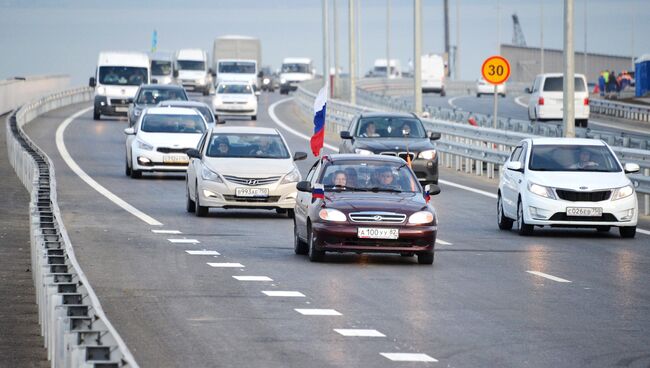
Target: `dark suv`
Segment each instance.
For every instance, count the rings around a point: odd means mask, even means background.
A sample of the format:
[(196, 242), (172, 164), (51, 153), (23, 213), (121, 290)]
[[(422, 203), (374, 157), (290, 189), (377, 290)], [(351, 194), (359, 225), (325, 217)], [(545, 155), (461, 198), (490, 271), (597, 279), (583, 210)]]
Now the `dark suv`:
[(420, 119), (413, 114), (399, 113), (365, 113), (354, 118), (347, 131), (343, 131), (339, 134), (343, 140), (339, 149), (339, 153), (375, 154), (397, 156), (407, 161), (410, 159), (413, 170), (419, 181), (425, 184), (438, 184), (438, 156), (432, 141), (440, 138), (440, 134), (425, 130), (424, 126)]

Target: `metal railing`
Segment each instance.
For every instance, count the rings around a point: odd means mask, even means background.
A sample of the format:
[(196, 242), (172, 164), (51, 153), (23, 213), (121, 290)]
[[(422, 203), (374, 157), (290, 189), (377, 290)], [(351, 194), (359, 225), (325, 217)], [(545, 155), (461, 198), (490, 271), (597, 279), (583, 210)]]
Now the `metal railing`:
[(596, 99), (591, 99), (589, 105), (590, 105), (591, 113), (609, 116), (629, 120), (646, 122), (650, 122), (650, 106), (646, 106)]
[(95, 293), (78, 263), (69, 237), (63, 223), (61, 213), (57, 203), (57, 185), (54, 166), (49, 157), (27, 137), (22, 128), (25, 124), (48, 111), (76, 103), (92, 101), (94, 91), (89, 88), (80, 88), (50, 95), (23, 106), (6, 120), (6, 136), (9, 159), (18, 176), (31, 195), (30, 208), (30, 233), (33, 280), (35, 285), (41, 330), (52, 367), (138, 367), (131, 353), (106, 316)]

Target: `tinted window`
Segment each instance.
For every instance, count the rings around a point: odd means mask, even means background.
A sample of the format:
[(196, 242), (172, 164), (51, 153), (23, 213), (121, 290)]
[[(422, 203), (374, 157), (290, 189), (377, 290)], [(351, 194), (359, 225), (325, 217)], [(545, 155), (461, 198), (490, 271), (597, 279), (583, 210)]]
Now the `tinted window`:
[(520, 146), (519, 146), (515, 148), (511, 155), (510, 160), (510, 161), (515, 162), (513, 161), (518, 161), (521, 154), (522, 147)]
[(148, 114), (144, 116), (141, 126), (141, 130), (145, 132), (156, 133), (203, 133), (205, 130), (205, 124), (201, 116), (197, 115), (168, 115)]
[(177, 68), (180, 70), (190, 70), (201, 71), (205, 70), (205, 64), (203, 61), (185, 60), (177, 60), (176, 65), (177, 63)]
[(223, 73), (236, 73), (255, 74), (255, 63), (251, 62), (245, 62), (233, 61), (231, 62), (220, 62), (218, 68), (219, 68), (218, 72)]
[[(360, 119), (357, 125), (357, 130), (355, 134), (358, 137), (382, 138), (397, 137), (426, 138), (426, 133), (421, 123), (418, 119), (406, 117), (369, 117)], [(408, 135), (405, 135), (405, 131), (407, 131)]]
[(286, 63), (282, 65), (281, 73), (311, 73), (310, 69), (309, 64), (299, 63)]
[(164, 61), (152, 60), (151, 63), (151, 71), (152, 75), (170, 75), (172, 72), (172, 65), (170, 61)]
[(149, 105), (153, 105), (157, 104), (162, 101), (169, 100), (178, 100), (187, 101), (188, 99), (186, 94), (184, 90), (180, 88), (177, 89), (173, 88), (164, 88), (159, 89), (155, 88), (142, 88), (136, 100), (136, 104)]
[(326, 190), (363, 191), (387, 191), (410, 192), (419, 192), (420, 188), (414, 175), (406, 163), (389, 162), (379, 161), (347, 161), (336, 161), (328, 165), (325, 169), (320, 181), (324, 185)]
[[(546, 77), (543, 90), (550, 92), (563, 92), (563, 77)], [(586, 92), (586, 87), (584, 81), (581, 77), (575, 77), (574, 84), (575, 82), (575, 92)]]
[(211, 137), (206, 156), (215, 157), (248, 158), (260, 158), (283, 159), (290, 158), (289, 152), (287, 148), (279, 135), (254, 134), (232, 133), (226, 133), (222, 134), (214, 133)]
[(619, 172), (621, 169), (615, 158), (608, 149), (604, 146), (566, 145), (534, 145), (532, 149), (530, 162), (529, 166), (530, 170), (541, 171), (581, 171), (604, 172)]
[(148, 83), (148, 73), (146, 68), (132, 67), (106, 66), (99, 67), (99, 83), (106, 85), (135, 85), (135, 86)]
[(253, 92), (251, 86), (247, 84), (219, 84), (217, 91), (218, 94), (252, 94)]

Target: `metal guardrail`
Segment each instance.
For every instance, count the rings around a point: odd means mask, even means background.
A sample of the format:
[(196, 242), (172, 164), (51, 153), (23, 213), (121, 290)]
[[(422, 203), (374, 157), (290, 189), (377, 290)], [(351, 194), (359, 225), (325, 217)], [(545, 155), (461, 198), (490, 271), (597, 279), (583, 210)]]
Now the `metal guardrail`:
[[(441, 139), (435, 142), (436, 148), (439, 153), (439, 163), (449, 168), (453, 167), (458, 171), (462, 171), (480, 176), (485, 175), (489, 178), (496, 178), (499, 171), (512, 150), (522, 139), (538, 137), (540, 135), (527, 132), (519, 132), (511, 128), (507, 121), (500, 123), (500, 129), (482, 126), (473, 126), (465, 123), (459, 124), (456, 119), (447, 119), (433, 118), (422, 120), (426, 128), (441, 133)], [(643, 193), (644, 211), (645, 215), (650, 215), (650, 151), (644, 150), (612, 146), (613, 150), (622, 162), (626, 163), (631, 162), (639, 164), (641, 168), (641, 173), (629, 175), (636, 187), (638, 193)], [(389, 105), (374, 107), (370, 107), (355, 105), (336, 100), (330, 99), (327, 104), (327, 120), (326, 129), (335, 133), (346, 130), (354, 116), (363, 112), (390, 111), (404, 111), (393, 109)], [(301, 83), (295, 95), (297, 104), (306, 119), (311, 119), (313, 112), (313, 104), (316, 94), (311, 91), (320, 81), (311, 81), (306, 85)]]
[(596, 99), (590, 99), (589, 105), (591, 113), (609, 116), (629, 120), (646, 122), (650, 122), (650, 106), (645, 106), (611, 101)]
[(57, 203), (57, 186), (54, 167), (49, 157), (35, 145), (23, 131), (22, 126), (45, 112), (75, 103), (91, 101), (94, 91), (89, 88), (80, 88), (50, 95), (23, 106), (7, 118), (6, 124), (9, 159), (18, 176), (31, 195), (30, 208), (30, 233), (33, 280), (35, 285), (41, 330), (52, 367), (102, 367), (111, 368), (126, 367), (137, 368), (138, 366), (129, 350), (106, 316), (95, 293), (78, 263), (69, 237), (63, 223), (61, 213)]

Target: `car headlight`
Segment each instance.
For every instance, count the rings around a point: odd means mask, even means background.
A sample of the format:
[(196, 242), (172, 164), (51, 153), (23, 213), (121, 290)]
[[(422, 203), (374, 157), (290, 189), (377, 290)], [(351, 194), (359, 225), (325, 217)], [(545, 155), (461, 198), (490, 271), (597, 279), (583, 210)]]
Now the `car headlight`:
[(434, 218), (434, 216), (431, 212), (427, 211), (420, 211), (412, 214), (409, 218), (408, 223), (411, 224), (425, 224), (433, 222)]
[(202, 179), (219, 183), (223, 183), (223, 181), (220, 176), (220, 175), (214, 172), (205, 166), (203, 166), (202, 169), (201, 173)]
[(286, 184), (300, 181), (301, 179), (301, 175), (299, 171), (295, 168), (293, 170), (286, 175), (285, 176), (281, 182), (281, 184)]
[(325, 208), (326, 209), (321, 209), (319, 212), (319, 216), (322, 220), (336, 222), (345, 222), (346, 220), (346, 216), (340, 211), (335, 209), (331, 209)]
[(223, 102), (221, 98), (219, 97), (215, 97), (213, 100), (213, 105), (219, 105), (223, 104)]
[(287, 82), (285, 78), (281, 78), (280, 80), (281, 84), (285, 84)]
[(268, 78), (264, 78), (263, 80), (263, 84), (268, 84), (270, 83), (270, 79)]
[(97, 94), (100, 95), (105, 95), (106, 93), (106, 88), (102, 86), (101, 86), (97, 88)]
[(138, 139), (136, 140), (137, 144), (137, 147), (140, 149), (149, 151), (153, 150), (153, 146), (150, 144), (140, 139)]
[(532, 193), (542, 197), (553, 199), (555, 199), (555, 196), (552, 189), (549, 187), (544, 186), (530, 182), (528, 184), (528, 190)]
[(612, 200), (617, 200), (625, 198), (631, 196), (635, 191), (633, 186), (632, 185), (628, 185), (623, 187), (615, 189), (612, 196)]
[(418, 157), (421, 158), (429, 160), (431, 160), (435, 159), (436, 155), (436, 150), (427, 150), (419, 153)]
[(372, 151), (363, 149), (356, 148), (355, 151), (355, 153), (363, 155), (372, 155), (373, 153)]

